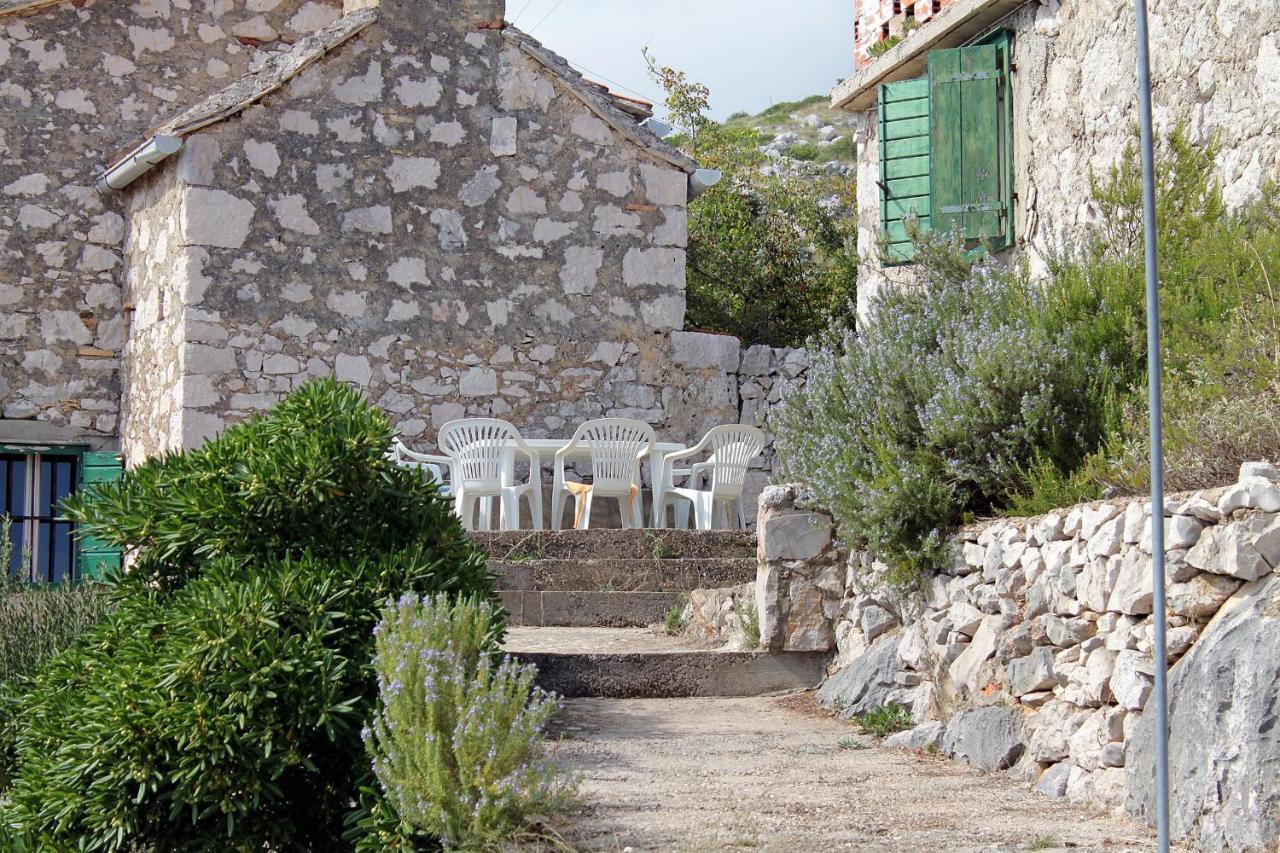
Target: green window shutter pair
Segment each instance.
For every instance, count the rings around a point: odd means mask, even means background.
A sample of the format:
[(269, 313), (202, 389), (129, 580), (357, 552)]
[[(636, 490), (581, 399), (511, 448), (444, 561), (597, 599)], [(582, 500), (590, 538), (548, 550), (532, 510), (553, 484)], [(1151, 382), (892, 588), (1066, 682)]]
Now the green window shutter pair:
[(908, 222), (917, 217), (921, 231), (931, 229), (958, 233), (970, 246), (985, 246), (997, 251), (1013, 244), (1011, 125), (1012, 106), (1009, 85), (1010, 57), (1008, 32), (1002, 32), (984, 45), (931, 51), (928, 60), (929, 76), (880, 86), (880, 111), (882, 218), (889, 263), (905, 263), (914, 257)]
[[(110, 570), (120, 569), (121, 563), (121, 549), (90, 536), (81, 536), (78, 543), (77, 574), (78, 579), (100, 579)], [(85, 451), (81, 457), (79, 488), (83, 489), (97, 483), (114, 482), (123, 475), (123, 463), (116, 451)]]

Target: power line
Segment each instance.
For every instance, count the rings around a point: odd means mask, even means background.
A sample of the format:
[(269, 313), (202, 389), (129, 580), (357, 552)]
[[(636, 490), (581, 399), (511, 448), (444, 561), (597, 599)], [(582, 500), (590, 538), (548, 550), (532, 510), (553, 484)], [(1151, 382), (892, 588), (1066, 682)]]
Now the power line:
[(519, 12), (510, 20), (512, 24), (516, 23), (522, 14), (526, 11), (533, 0), (526, 0), (525, 4), (521, 8)]
[(565, 0), (558, 0), (545, 15), (527, 31), (531, 35), (535, 29), (548, 19)]
[(650, 96), (622, 84), (584, 66), (572, 60), (566, 58), (566, 62), (577, 69), (581, 72), (610, 84), (628, 92), (644, 100), (649, 100)]

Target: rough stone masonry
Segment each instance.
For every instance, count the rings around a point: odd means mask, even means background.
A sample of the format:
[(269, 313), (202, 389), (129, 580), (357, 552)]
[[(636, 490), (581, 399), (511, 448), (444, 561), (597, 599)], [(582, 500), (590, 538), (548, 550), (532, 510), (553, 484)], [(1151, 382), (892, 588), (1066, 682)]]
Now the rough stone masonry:
[[(0, 440), (59, 441), (121, 448), (131, 463), (158, 452), (193, 446), (272, 403), (310, 377), (335, 373), (391, 413), (409, 442), (427, 448), (442, 422), (468, 414), (507, 418), (532, 435), (568, 433), (582, 419), (610, 415), (640, 418), (673, 440), (691, 440), (714, 423), (762, 420), (768, 408), (806, 369), (803, 353), (740, 347), (736, 339), (683, 331), (687, 176), (697, 165), (650, 134), (611, 97), (534, 40), (504, 24), (501, 0), (357, 3), (287, 0), (0, 1), (0, 345)], [(157, 132), (182, 138), (182, 149), (119, 193), (96, 192), (97, 176)]]
[[(911, 708), (918, 727), (890, 738), (890, 745), (935, 749), (988, 771), (1007, 771), (1045, 795), (1105, 805), (1154, 822), (1153, 762), (1154, 726), (1148, 707), (1153, 685), (1153, 602), (1149, 499), (1115, 500), (1066, 508), (1037, 518), (994, 520), (967, 528), (954, 539), (954, 561), (946, 571), (928, 578), (919, 596), (902, 596), (875, 582), (884, 569), (865, 554), (837, 551), (829, 516), (796, 506), (804, 489), (790, 486), (766, 489), (760, 509), (760, 567), (755, 585), (762, 643), (779, 651), (835, 650), (831, 673), (817, 697), (848, 718), (896, 700)], [(1280, 839), (1280, 743), (1275, 696), (1280, 692), (1280, 469), (1266, 463), (1246, 463), (1232, 486), (1169, 497), (1161, 513), (1166, 537), (1171, 764), (1171, 812), (1174, 835), (1206, 850), (1274, 850)]]

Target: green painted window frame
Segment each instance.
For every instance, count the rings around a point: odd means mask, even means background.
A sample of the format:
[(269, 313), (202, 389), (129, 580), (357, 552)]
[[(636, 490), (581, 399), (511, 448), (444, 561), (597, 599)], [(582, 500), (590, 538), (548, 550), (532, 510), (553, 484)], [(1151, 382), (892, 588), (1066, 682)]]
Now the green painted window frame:
[[(1015, 222), (1012, 72), (1012, 33), (1000, 28), (963, 47), (934, 50), (929, 55), (929, 73), (922, 77), (880, 85), (878, 96), (878, 122), (880, 149), (880, 200), (882, 261), (886, 267), (912, 263), (916, 257), (908, 226), (912, 219), (921, 232), (941, 227), (945, 209), (965, 233), (966, 244), (975, 254), (1005, 250), (1015, 244)], [(909, 183), (897, 167), (920, 152), (919, 139), (898, 131), (908, 118), (917, 118), (921, 104), (927, 104), (927, 154), (915, 162), (928, 162), (925, 170), (912, 172)], [(918, 105), (911, 116), (904, 113), (904, 101)], [(988, 134), (991, 142), (984, 146), (972, 140)], [(919, 196), (927, 185), (927, 200)], [(967, 173), (965, 142), (970, 160)]]
[[(123, 463), (117, 451), (93, 451), (83, 445), (9, 444), (0, 444), (0, 453), (36, 458), (41, 456), (74, 457), (76, 478), (74, 490), (78, 492), (94, 484), (118, 480), (123, 475)], [(71, 576), (77, 580), (87, 579), (101, 580), (108, 571), (120, 569), (122, 561), (121, 550), (93, 537), (79, 534), (73, 526), (71, 532), (75, 550), (71, 564)]]

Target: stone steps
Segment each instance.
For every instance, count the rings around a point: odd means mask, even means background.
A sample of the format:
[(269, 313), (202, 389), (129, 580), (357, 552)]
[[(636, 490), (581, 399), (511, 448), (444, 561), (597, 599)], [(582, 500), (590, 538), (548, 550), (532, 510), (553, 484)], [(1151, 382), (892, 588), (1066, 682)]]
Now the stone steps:
[(516, 627), (509, 629), (504, 649), (523, 661), (537, 665), (539, 686), (565, 697), (642, 698), (679, 698), (705, 696), (752, 696), (811, 688), (822, 679), (826, 653), (780, 653), (702, 649), (679, 637), (670, 637), (642, 628), (562, 627)]
[(712, 588), (736, 585), (754, 580), (757, 566), (754, 557), (711, 557), (660, 559), (642, 557), (622, 558), (599, 558), (582, 556), (569, 558), (544, 558), (520, 560), (491, 559), (488, 566), (497, 576), (499, 590), (514, 590), (624, 592), (685, 592), (697, 588)]
[(682, 529), (609, 529), (571, 530), (476, 531), (470, 534), (474, 542), (493, 560), (509, 562), (542, 559), (624, 559), (671, 560), (709, 558), (738, 558), (755, 560), (756, 544), (754, 531), (701, 531)]
[(603, 627), (614, 628), (650, 626), (662, 622), (668, 612), (682, 600), (682, 592), (607, 592), (544, 590), (502, 590), (499, 595), (508, 612), (508, 624), (512, 626), (553, 627)]

